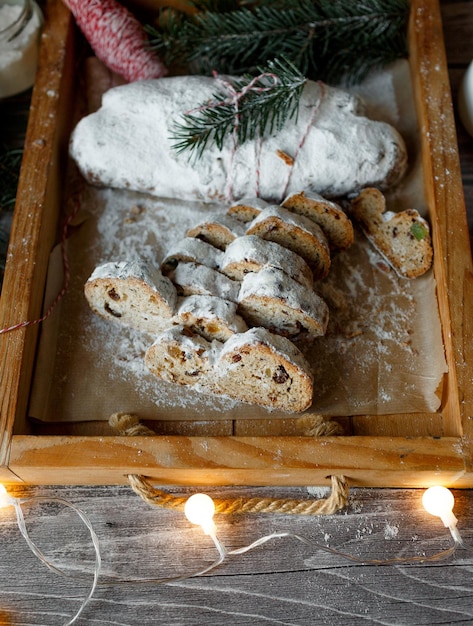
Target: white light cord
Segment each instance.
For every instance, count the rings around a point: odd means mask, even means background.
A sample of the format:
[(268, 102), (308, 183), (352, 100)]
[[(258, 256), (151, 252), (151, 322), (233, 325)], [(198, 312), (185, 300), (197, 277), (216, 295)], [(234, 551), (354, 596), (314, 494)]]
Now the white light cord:
[(84, 512), (68, 501), (61, 498), (51, 498), (38, 496), (34, 498), (22, 500), (11, 498), (10, 503), (14, 506), (19, 529), (28, 546), (38, 559), (52, 571), (57, 574), (76, 579), (79, 578), (75, 575), (70, 575), (63, 570), (53, 565), (31, 539), (27, 530), (21, 504), (42, 501), (50, 503), (57, 503), (72, 509), (79, 517), (83, 522), (89, 531), (95, 552), (95, 561), (93, 581), (90, 591), (84, 599), (79, 609), (73, 617), (64, 624), (64, 626), (72, 626), (78, 619), (93, 596), (97, 586), (101, 568), (101, 558), (99, 541), (90, 521)]
[(377, 559), (365, 559), (341, 552), (328, 546), (322, 545), (299, 535), (287, 532), (274, 533), (261, 537), (247, 546), (231, 550), (227, 550), (218, 537), (216, 527), (213, 521), (214, 505), (210, 498), (204, 494), (196, 494), (189, 499), (192, 506), (186, 506), (186, 515), (191, 522), (200, 525), (205, 534), (211, 538), (218, 552), (218, 558), (209, 565), (192, 573), (165, 578), (121, 579), (113, 578), (98, 581), (101, 570), (101, 558), (99, 541), (89, 519), (83, 511), (65, 499), (55, 497), (51, 498), (40, 496), (22, 500), (9, 496), (1, 485), (0, 498), (0, 507), (13, 505), (19, 529), (28, 546), (38, 559), (54, 573), (73, 579), (85, 579), (84, 575), (69, 574), (51, 563), (31, 539), (27, 530), (21, 504), (38, 502), (58, 503), (73, 510), (79, 517), (88, 529), (95, 552), (95, 562), (93, 580), (90, 590), (76, 613), (64, 626), (73, 626), (93, 596), (97, 586), (144, 584), (170, 584), (205, 575), (222, 564), (228, 556), (237, 556), (245, 553), (275, 539), (293, 539), (311, 547), (362, 565), (387, 565), (432, 562), (440, 561), (453, 555), (458, 548), (471, 550), (464, 542), (457, 528), (457, 521), (451, 510), (454, 502), (448, 493), (445, 504), (440, 504), (438, 488), (428, 494), (432, 501), (427, 510), (442, 519), (445, 526), (449, 528), (453, 541), (453, 546), (441, 552), (428, 556), (397, 557), (385, 560)]
[(235, 556), (243, 554), (263, 545), (268, 542), (275, 539), (289, 538), (294, 539), (309, 546), (363, 565), (375, 565), (380, 566), (409, 564), (413, 563), (436, 562), (446, 559), (454, 554), (458, 547), (467, 548), (462, 541), (441, 552), (428, 556), (420, 556), (402, 557), (383, 560), (377, 559), (365, 559), (339, 551), (333, 548), (319, 544), (301, 536), (286, 532), (268, 534), (256, 540), (247, 546), (231, 550), (227, 550), (215, 533), (208, 533), (219, 553), (219, 557), (214, 562), (202, 569), (192, 573), (166, 578), (153, 578), (109, 580), (101, 580), (98, 586), (106, 586), (140, 584), (170, 584), (201, 576), (215, 569), (223, 563), (228, 556)]

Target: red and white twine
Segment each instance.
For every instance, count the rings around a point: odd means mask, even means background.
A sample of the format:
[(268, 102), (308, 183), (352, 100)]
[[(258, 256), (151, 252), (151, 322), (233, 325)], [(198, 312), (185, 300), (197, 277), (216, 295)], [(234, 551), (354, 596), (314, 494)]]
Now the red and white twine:
[(318, 80), (318, 84), (320, 88), (320, 96), (318, 101), (312, 108), (310, 116), (304, 132), (292, 157), (292, 161), (289, 167), (285, 184), (281, 196), (281, 202), (287, 195), (287, 194), (294, 169), (297, 158), (305, 143), (316, 116), (319, 111), (322, 102), (325, 96), (325, 84)]
[(141, 24), (130, 11), (115, 0), (63, 0), (72, 13), (78, 26), (90, 44), (96, 55), (108, 68), (125, 78), (129, 82), (163, 77), (167, 72), (166, 67), (150, 48), (147, 39), (146, 34)]
[[(260, 93), (264, 93), (275, 87), (279, 80), (275, 74), (271, 73), (263, 73), (255, 77), (239, 91), (235, 89), (233, 84), (219, 76), (214, 71), (214, 76), (218, 84), (223, 87), (230, 97), (228, 100), (216, 104), (221, 105), (232, 105), (235, 111), (234, 118), (234, 125), (232, 131), (232, 150), (230, 156), (230, 160), (229, 175), (227, 179), (227, 188), (225, 194), (227, 201), (232, 201), (233, 197), (233, 164), (238, 147), (238, 134), (240, 123), (240, 102), (249, 92)], [(273, 82), (267, 86), (257, 86), (259, 82), (268, 77)], [(259, 187), (259, 172), (257, 172), (257, 190)]]
[(41, 323), (47, 319), (50, 316), (57, 305), (67, 292), (70, 281), (70, 267), (67, 252), (67, 240), (69, 227), (76, 216), (80, 207), (80, 203), (76, 202), (74, 209), (66, 219), (62, 228), (61, 241), (61, 248), (64, 277), (63, 286), (45, 313), (41, 317), (37, 319), (20, 322), (11, 326), (0, 329), (0, 335)]
[[(186, 113), (192, 113), (222, 106), (232, 105), (235, 112), (232, 133), (232, 147), (229, 159), (229, 166), (225, 194), (226, 202), (233, 202), (234, 170), (234, 163), (239, 144), (238, 139), (238, 134), (240, 123), (240, 100), (250, 92), (263, 93), (272, 89), (278, 82), (278, 76), (272, 73), (263, 73), (255, 77), (239, 91), (235, 88), (233, 84), (214, 73), (214, 77), (219, 85), (229, 94), (229, 98), (224, 100), (211, 102)], [(313, 106), (309, 120), (293, 156), (292, 156), (281, 196), (281, 200), (286, 196), (296, 161), (299, 154), (305, 143), (325, 95), (325, 88), (323, 83), (319, 82), (321, 93), (318, 102)], [(256, 164), (255, 196), (259, 198), (260, 190), (261, 164), (262, 138), (258, 136), (255, 140)], [(270, 78), (273, 83), (265, 87), (256, 85), (264, 78)]]

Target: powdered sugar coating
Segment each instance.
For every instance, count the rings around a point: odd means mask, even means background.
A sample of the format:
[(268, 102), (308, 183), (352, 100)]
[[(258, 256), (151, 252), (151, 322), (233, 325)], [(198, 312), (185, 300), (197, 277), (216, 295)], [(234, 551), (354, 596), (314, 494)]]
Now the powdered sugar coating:
[(187, 231), (187, 237), (194, 237), (199, 238), (222, 250), (237, 237), (243, 235), (245, 231), (245, 226), (237, 219), (227, 214), (223, 213), (215, 216), (211, 219), (199, 222), (198, 224)]
[(295, 366), (310, 372), (310, 366), (303, 354), (289, 339), (271, 332), (267, 329), (262, 327), (254, 327), (243, 333), (235, 335), (224, 344), (219, 352), (219, 358), (221, 359), (228, 353), (239, 350), (244, 346), (249, 345), (258, 345), (263, 344), (269, 347), (273, 351), (282, 355)]
[(180, 298), (174, 322), (180, 325), (190, 328), (194, 332), (204, 337), (210, 341), (215, 339), (224, 342), (236, 333), (245, 332), (248, 328), (245, 322), (237, 313), (237, 304), (215, 296), (195, 295)]
[(217, 270), (220, 266), (223, 255), (222, 251), (203, 240), (191, 237), (186, 237), (181, 239), (168, 249), (161, 265), (163, 271), (166, 272), (175, 268), (179, 261), (186, 261), (204, 265)]
[(243, 333), (236, 335), (224, 344), (218, 355), (215, 367), (216, 376), (214, 382), (215, 388), (226, 395), (239, 398), (247, 402), (260, 404), (270, 409), (276, 409), (288, 413), (299, 413), (309, 408), (312, 402), (313, 388), (313, 380), (309, 365), (297, 348), (289, 341), (284, 338), (273, 335), (267, 330), (262, 328), (255, 328)]
[(306, 217), (294, 214), (279, 205), (271, 205), (260, 213), (248, 226), (246, 235), (256, 235), (280, 244), (298, 254), (308, 263), (314, 273), (314, 277), (321, 278), (327, 276), (330, 266), (330, 254), (327, 239), (319, 226)]
[(252, 325), (265, 327), (277, 333), (294, 338), (314, 338), (324, 335), (327, 327), (329, 315), (328, 307), (322, 298), (313, 291), (302, 286), (282, 271), (276, 268), (267, 266), (262, 268), (260, 272), (247, 274), (243, 280), (239, 296), (239, 310), (242, 316)]
[(176, 286), (179, 295), (191, 295), (195, 294), (216, 296), (233, 302), (237, 302), (240, 286), (239, 282), (231, 280), (230, 278), (211, 268), (193, 263), (179, 263), (175, 270), (170, 275), (171, 279)]
[(236, 280), (242, 280), (247, 273), (260, 271), (261, 267), (268, 265), (283, 270), (296, 281), (310, 289), (313, 287), (313, 275), (307, 263), (297, 254), (275, 242), (263, 239), (255, 235), (248, 235), (235, 239), (226, 249), (221, 260), (220, 267), (221, 272)]
[(264, 209), (266, 208), (271, 204), (259, 197), (246, 197), (231, 205), (227, 210), (227, 214), (234, 217), (239, 220), (246, 223), (251, 221)]
[(325, 198), (314, 192), (308, 192), (302, 191), (298, 193), (289, 195), (283, 202), (282, 206), (297, 214), (308, 218), (318, 224), (327, 238), (331, 250), (339, 250), (348, 248), (354, 242), (354, 233), (353, 226), (350, 219), (338, 204)]
[(85, 284), (84, 292), (91, 309), (101, 316), (123, 325), (149, 333), (157, 333), (168, 325), (175, 310), (177, 295), (174, 285), (156, 269), (143, 262), (129, 261), (104, 263), (96, 268)]
[(182, 385), (194, 386), (203, 384), (212, 370), (215, 358), (213, 354), (217, 344), (212, 344), (202, 337), (186, 332), (182, 326), (174, 326), (161, 333), (147, 350), (145, 356), (145, 364), (153, 374), (166, 381)]
[[(187, 154), (177, 154), (173, 147), (173, 126), (185, 112), (192, 111), (200, 102), (212, 101), (214, 92), (219, 88), (214, 78), (199, 76), (178, 76), (152, 81), (142, 81), (114, 88), (105, 94), (101, 109), (80, 121), (72, 135), (70, 152), (85, 177), (91, 183), (148, 192), (161, 197), (208, 201), (227, 200), (230, 187), (233, 198), (244, 198), (258, 189), (262, 198), (279, 202), (288, 194), (302, 189), (313, 190), (328, 196), (345, 194), (368, 185), (391, 185), (398, 181), (405, 171), (406, 152), (403, 140), (394, 128), (383, 122), (369, 120), (356, 114), (355, 98), (342, 90), (308, 81), (303, 91), (298, 114), (282, 130), (264, 140), (259, 151), (257, 141), (247, 141), (234, 150), (231, 136), (227, 138), (221, 151), (215, 144), (210, 144), (201, 159), (190, 161)], [(290, 167), (282, 154), (296, 159)]]

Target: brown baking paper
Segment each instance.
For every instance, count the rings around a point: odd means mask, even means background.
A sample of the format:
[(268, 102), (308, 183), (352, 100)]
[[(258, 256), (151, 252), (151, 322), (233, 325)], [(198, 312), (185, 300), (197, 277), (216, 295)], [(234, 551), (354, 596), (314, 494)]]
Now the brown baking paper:
[[(153, 340), (150, 336), (126, 329), (96, 316), (90, 311), (83, 294), (84, 283), (98, 263), (142, 258), (157, 264), (173, 242), (183, 237), (187, 229), (212, 212), (221, 212), (225, 207), (162, 200), (130, 192), (95, 188), (85, 185), (81, 202), (81, 223), (68, 242), (71, 282), (67, 293), (50, 318), (43, 322), (29, 415), (35, 419), (45, 421), (73, 421), (106, 420), (116, 411), (132, 412), (148, 420), (197, 420), (278, 417), (288, 415), (222, 398), (206, 395), (156, 379), (144, 368), (144, 352)], [(311, 412), (329, 415), (372, 415), (435, 411), (440, 405), (438, 389), (446, 369), (433, 272), (413, 280), (399, 278), (357, 230), (354, 246), (334, 257), (328, 278), (316, 286), (329, 305), (330, 319), (327, 335), (304, 349), (314, 371), (314, 400)], [(406, 88), (410, 83), (406, 63), (398, 63), (391, 71), (373, 76), (357, 89), (367, 101), (369, 117), (386, 120), (396, 126), (406, 140), (411, 166), (402, 186), (392, 192), (389, 202), (395, 199), (405, 208), (415, 208), (426, 215), (412, 95)], [(62, 262), (57, 249), (52, 255), (48, 280), (47, 305), (60, 289)]]

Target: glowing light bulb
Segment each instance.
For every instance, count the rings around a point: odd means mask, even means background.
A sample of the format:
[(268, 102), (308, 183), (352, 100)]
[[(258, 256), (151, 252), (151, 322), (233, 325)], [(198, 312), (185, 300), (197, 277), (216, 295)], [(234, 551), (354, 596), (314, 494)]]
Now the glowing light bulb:
[(444, 523), (446, 527), (450, 526), (453, 519), (455, 525), (457, 521), (452, 511), (454, 504), (454, 497), (450, 490), (442, 486), (433, 486), (426, 490), (423, 495), (422, 502), (426, 511), (432, 515), (440, 517)]
[(214, 535), (216, 529), (213, 517), (215, 510), (215, 506), (213, 500), (206, 494), (200, 493), (193, 495), (186, 501), (184, 511), (187, 518), (192, 524), (200, 525), (205, 533), (209, 535)]
[(6, 489), (3, 484), (0, 484), (0, 508), (5, 508), (9, 506), (12, 506), (15, 502), (15, 498), (9, 495)]
[(449, 528), (455, 542), (462, 544), (462, 540), (456, 527), (458, 521), (453, 513), (454, 497), (450, 490), (442, 486), (434, 486), (427, 489), (424, 493), (422, 499), (423, 505), (427, 512), (440, 518), (443, 522), (445, 526)]

